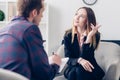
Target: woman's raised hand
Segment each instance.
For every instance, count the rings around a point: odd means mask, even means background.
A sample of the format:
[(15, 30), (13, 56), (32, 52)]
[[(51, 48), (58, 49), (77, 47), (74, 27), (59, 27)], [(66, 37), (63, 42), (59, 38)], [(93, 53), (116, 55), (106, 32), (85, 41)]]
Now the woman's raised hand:
[(88, 37), (92, 37), (98, 30), (101, 26), (102, 25), (97, 24), (95, 27), (91, 22), (91, 25), (90, 25), (92, 29), (89, 33), (88, 36)]
[(95, 27), (92, 23), (91, 26), (92, 30), (89, 32), (86, 40), (85, 43), (90, 43), (91, 41), (92, 36), (95, 35), (96, 31), (97, 32), (101, 25), (97, 24)]

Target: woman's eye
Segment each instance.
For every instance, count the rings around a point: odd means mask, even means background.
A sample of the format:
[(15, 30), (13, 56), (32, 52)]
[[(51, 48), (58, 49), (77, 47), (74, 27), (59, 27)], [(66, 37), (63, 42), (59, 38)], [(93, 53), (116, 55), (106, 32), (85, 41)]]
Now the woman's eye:
[(76, 12), (75, 15), (78, 15)]
[(82, 18), (86, 18), (86, 16), (82, 15), (80, 15), (79, 18), (81, 17)]

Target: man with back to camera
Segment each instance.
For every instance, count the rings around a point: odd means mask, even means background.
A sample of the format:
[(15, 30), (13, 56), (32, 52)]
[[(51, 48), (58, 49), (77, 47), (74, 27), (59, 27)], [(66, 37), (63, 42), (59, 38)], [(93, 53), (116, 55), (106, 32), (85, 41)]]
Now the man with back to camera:
[(57, 72), (58, 72), (59, 66), (61, 62), (61, 60), (60, 56), (56, 55), (54, 55), (50, 56), (51, 64), (49, 64), (47, 55), (44, 49), (43, 45), (43, 41), (41, 33), (38, 28), (39, 22), (40, 22), (43, 15), (44, 7), (44, 0), (18, 0), (17, 3), (17, 12), (18, 10), (17, 16), (14, 17), (9, 24), (2, 29), (0, 31), (0, 68), (11, 70), (20, 74), (30, 79), (31, 80), (52, 80)]

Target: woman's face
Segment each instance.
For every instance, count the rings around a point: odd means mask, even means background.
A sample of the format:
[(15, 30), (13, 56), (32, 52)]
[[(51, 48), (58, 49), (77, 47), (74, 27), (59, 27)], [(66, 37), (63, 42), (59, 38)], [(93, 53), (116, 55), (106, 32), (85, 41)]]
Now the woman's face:
[(76, 27), (80, 26), (78, 27), (84, 27), (87, 23), (87, 13), (85, 9), (79, 9), (76, 13), (74, 17), (74, 26), (78, 26)]

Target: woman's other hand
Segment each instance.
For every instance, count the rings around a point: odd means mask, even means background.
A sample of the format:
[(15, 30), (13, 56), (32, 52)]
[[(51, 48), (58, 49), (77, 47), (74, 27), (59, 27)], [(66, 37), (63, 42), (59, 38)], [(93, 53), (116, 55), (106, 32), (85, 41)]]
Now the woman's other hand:
[(87, 60), (83, 59), (84, 58), (79, 58), (78, 61), (78, 63), (82, 65), (83, 68), (87, 71), (92, 72), (92, 69), (94, 69), (93, 65)]

